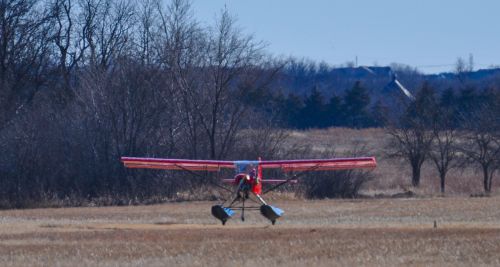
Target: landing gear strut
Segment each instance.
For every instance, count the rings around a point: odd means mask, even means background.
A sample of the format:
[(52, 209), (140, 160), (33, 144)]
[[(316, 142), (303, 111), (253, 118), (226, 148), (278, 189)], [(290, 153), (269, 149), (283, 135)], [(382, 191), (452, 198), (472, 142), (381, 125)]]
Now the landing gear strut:
[[(249, 193), (249, 187), (244, 189), (240, 189), (236, 192), (236, 196), (228, 206), (224, 206), (225, 202), (218, 205), (212, 206), (212, 215), (221, 221), (222, 225), (225, 225), (226, 223), (235, 213), (233, 209), (241, 209), (241, 221), (244, 222), (245, 220), (245, 209), (255, 209), (260, 210), (261, 214), (266, 218), (274, 225), (275, 225), (277, 219), (283, 215), (283, 210), (273, 206), (267, 204), (264, 200), (259, 194), (255, 194), (256, 200), (250, 198)], [(251, 205), (248, 207), (244, 206), (247, 199), (255, 202), (261, 205), (256, 207)], [(232, 205), (238, 202), (241, 202), (241, 206), (234, 206)]]
[(243, 198), (242, 201), (242, 207), (241, 220), (244, 221), (245, 221), (245, 215), (244, 217), (245, 207), (245, 198)]

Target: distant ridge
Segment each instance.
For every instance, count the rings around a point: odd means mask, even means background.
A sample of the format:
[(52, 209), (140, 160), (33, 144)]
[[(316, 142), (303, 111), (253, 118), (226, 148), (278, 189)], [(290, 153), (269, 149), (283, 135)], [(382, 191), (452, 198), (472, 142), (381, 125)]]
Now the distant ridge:
[(342, 67), (318, 70), (304, 69), (297, 71), (297, 69), (290, 70), (284, 69), (282, 78), (277, 82), (282, 90), (287, 93), (293, 93), (300, 96), (308, 95), (313, 87), (322, 93), (327, 97), (334, 95), (342, 95), (344, 91), (351, 88), (358, 80), (362, 86), (369, 90), (372, 100), (377, 100), (387, 94), (396, 91), (408, 98), (413, 98), (417, 90), (422, 86), (424, 82), (428, 83), (439, 91), (449, 88), (453, 88), (457, 90), (465, 85), (477, 88), (484, 88), (494, 85), (499, 84), (500, 78), (500, 68), (485, 69), (457, 74), (458, 73), (447, 72), (436, 74), (424, 74), (410, 67), (394, 68), (387, 66), (360, 66), (356, 67)]
[[(476, 71), (469, 72), (465, 72), (464, 74), (467, 78), (475, 80), (483, 79), (488, 78), (492, 76), (500, 75), (500, 68), (492, 68), (490, 69), (480, 69)], [(427, 77), (431, 79), (452, 79), (456, 78), (457, 74), (452, 72), (445, 72), (441, 73), (435, 74), (430, 74), (424, 75)]]

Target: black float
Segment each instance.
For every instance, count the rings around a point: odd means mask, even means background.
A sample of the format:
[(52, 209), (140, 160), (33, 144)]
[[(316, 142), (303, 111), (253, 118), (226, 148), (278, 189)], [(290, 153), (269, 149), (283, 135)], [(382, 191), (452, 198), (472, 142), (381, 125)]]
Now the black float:
[(221, 205), (214, 205), (213, 207), (212, 205), (211, 211), (212, 215), (221, 221), (224, 226), (226, 222), (226, 221), (232, 217), (233, 214), (234, 216), (234, 211), (229, 208), (225, 207), (224, 207)]
[(262, 205), (260, 208), (261, 214), (272, 222), (273, 226), (275, 224), (276, 220), (277, 219), (283, 215), (284, 211), (276, 207), (274, 207), (270, 205)]

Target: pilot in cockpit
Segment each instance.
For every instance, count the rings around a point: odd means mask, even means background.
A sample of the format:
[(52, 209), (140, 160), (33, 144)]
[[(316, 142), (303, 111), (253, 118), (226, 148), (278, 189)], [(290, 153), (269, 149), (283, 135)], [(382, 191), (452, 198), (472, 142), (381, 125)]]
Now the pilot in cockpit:
[(249, 195), (249, 192), (254, 184), (259, 182), (256, 175), (256, 169), (252, 167), (248, 174), (244, 174), (239, 180), (239, 185), (238, 194), (241, 198), (242, 197), (241, 192), (243, 192), (246, 199), (248, 199)]

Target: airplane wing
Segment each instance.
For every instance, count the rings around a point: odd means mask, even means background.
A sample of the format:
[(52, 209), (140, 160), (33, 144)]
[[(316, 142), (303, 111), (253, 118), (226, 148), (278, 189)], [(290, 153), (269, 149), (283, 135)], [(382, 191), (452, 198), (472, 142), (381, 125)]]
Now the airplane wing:
[(222, 168), (235, 168), (234, 161), (207, 160), (197, 160), (175, 159), (146, 158), (134, 157), (122, 157), (121, 160), (126, 168), (142, 168), (153, 169), (176, 170), (201, 171), (218, 171)]
[[(280, 160), (264, 161), (251, 161), (251, 163), (258, 164), (264, 168), (280, 168), (284, 171), (314, 171), (337, 170), (342, 170), (360, 168), (371, 169), (376, 167), (376, 161), (374, 157), (360, 157), (358, 158), (345, 158), (323, 159)], [(154, 169), (177, 170), (202, 171), (218, 171), (222, 168), (229, 168), (234, 169), (238, 163), (243, 161), (200, 160), (174, 159), (148, 158), (132, 157), (122, 157), (121, 160), (126, 168), (143, 168)]]
[(376, 167), (377, 163), (374, 157), (361, 157), (357, 158), (345, 158), (323, 159), (314, 159), (292, 160), (284, 160), (262, 161), (258, 164), (264, 168), (281, 168), (284, 172), (295, 171), (316, 171), (339, 170), (343, 170), (359, 168), (372, 169)]

